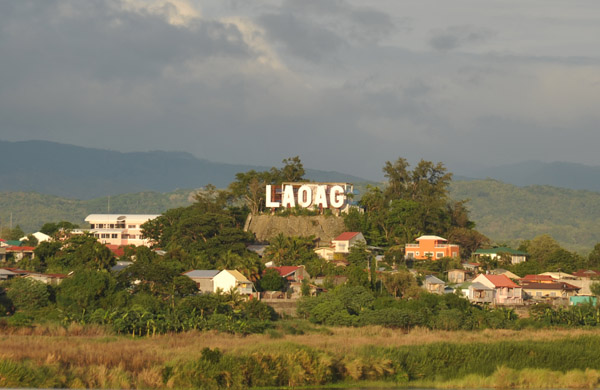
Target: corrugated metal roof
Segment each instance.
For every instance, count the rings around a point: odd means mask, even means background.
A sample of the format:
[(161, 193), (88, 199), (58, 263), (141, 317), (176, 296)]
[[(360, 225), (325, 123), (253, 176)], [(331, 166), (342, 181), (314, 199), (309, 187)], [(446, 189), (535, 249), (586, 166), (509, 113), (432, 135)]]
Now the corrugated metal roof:
[(218, 270), (192, 270), (182, 274), (191, 278), (212, 278), (221, 272)]
[(85, 219), (86, 222), (94, 221), (98, 221), (108, 223), (119, 221), (134, 222), (144, 222), (148, 220), (156, 218), (160, 216), (160, 214), (89, 214)]
[(344, 232), (334, 239), (333, 241), (346, 241), (351, 239), (357, 235), (361, 233), (359, 232)]

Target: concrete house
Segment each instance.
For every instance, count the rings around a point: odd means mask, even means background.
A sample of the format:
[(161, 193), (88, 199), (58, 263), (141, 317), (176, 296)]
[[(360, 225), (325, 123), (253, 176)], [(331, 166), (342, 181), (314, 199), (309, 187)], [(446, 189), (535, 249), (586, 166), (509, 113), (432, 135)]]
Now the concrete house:
[(213, 291), (215, 292), (219, 289), (226, 292), (233, 288), (237, 290), (240, 294), (245, 295), (250, 295), (255, 291), (253, 283), (249, 280), (237, 270), (223, 270), (213, 277)]
[(523, 284), (522, 287), (525, 296), (533, 300), (552, 300), (563, 299), (567, 304), (569, 298), (576, 295), (581, 288), (565, 282), (543, 283), (532, 282)]
[(335, 253), (350, 253), (350, 248), (360, 242), (365, 243), (366, 245), (366, 241), (362, 233), (358, 232), (344, 232), (337, 237), (332, 241), (332, 245)]
[(473, 280), (473, 284), (478, 283), (494, 290), (493, 299), (493, 304), (500, 305), (519, 305), (523, 303), (522, 288), (507, 277), (503, 275), (480, 274)]
[(456, 284), (460, 284), (466, 281), (469, 275), (469, 271), (457, 269), (453, 269), (448, 271), (448, 282)]
[(445, 284), (445, 282), (438, 278), (432, 275), (427, 275), (424, 281), (423, 286), (428, 292), (436, 294), (444, 294)]
[(417, 244), (405, 244), (405, 257), (420, 260), (433, 259), (431, 260), (439, 259), (443, 257), (459, 257), (459, 246), (454, 244), (448, 244), (446, 239), (438, 236), (429, 235), (425, 235), (416, 239)]
[(478, 260), (482, 257), (487, 256), (492, 260), (496, 259), (504, 261), (505, 263), (514, 264), (518, 264), (526, 261), (528, 254), (525, 252), (519, 251), (511, 248), (505, 247), (495, 247), (497, 248), (485, 249), (478, 249), (472, 254), (475, 259)]
[(161, 216), (157, 214), (90, 214), (84, 220), (90, 224), (90, 229), (75, 229), (70, 232), (73, 234), (81, 234), (87, 231), (95, 236), (101, 243), (105, 244), (123, 246), (131, 245), (140, 246), (151, 246), (148, 239), (143, 238), (141, 225), (148, 221)]
[(267, 269), (273, 269), (277, 271), (286, 281), (291, 282), (300, 282), (310, 279), (310, 275), (308, 273), (305, 269), (304, 265), (299, 266), (290, 266), (270, 267)]
[(214, 284), (214, 277), (222, 271), (216, 270), (192, 270), (187, 272), (183, 273), (184, 276), (187, 276), (191, 279), (197, 284), (198, 288), (201, 293), (211, 293), (215, 291)]

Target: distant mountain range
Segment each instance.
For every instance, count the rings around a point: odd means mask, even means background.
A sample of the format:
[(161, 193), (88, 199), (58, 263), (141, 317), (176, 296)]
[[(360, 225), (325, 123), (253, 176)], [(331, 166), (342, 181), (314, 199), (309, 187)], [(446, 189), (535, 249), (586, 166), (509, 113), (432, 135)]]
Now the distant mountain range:
[(519, 186), (543, 185), (580, 190), (585, 190), (600, 191), (600, 166), (590, 166), (582, 164), (565, 162), (554, 162), (527, 161), (517, 163), (509, 164), (477, 170), (470, 173), (459, 173), (456, 179), (485, 179), (489, 178)]
[[(45, 141), (32, 141), (12, 142), (0, 141), (0, 191), (12, 191), (35, 192), (75, 199), (90, 199), (104, 196), (146, 191), (170, 192), (179, 189), (189, 189), (203, 187), (208, 184), (223, 188), (233, 181), (236, 173), (254, 170), (261, 171), (271, 169), (267, 167), (220, 163), (199, 159), (188, 153), (159, 151), (126, 153), (82, 147)], [(347, 182), (357, 183), (367, 181), (362, 178), (337, 172), (306, 169), (306, 178), (316, 181)]]

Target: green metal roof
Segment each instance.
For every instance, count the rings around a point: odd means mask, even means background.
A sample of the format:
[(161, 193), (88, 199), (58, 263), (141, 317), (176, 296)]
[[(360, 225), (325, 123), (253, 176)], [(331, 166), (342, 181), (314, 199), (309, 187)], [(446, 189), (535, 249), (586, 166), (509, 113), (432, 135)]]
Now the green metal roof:
[(473, 253), (475, 254), (486, 255), (502, 253), (507, 253), (513, 255), (520, 255), (525, 256), (529, 255), (525, 252), (519, 251), (511, 248), (505, 247), (496, 247), (498, 248), (484, 249), (478, 249)]
[(17, 240), (6, 240), (5, 243), (6, 244), (10, 246), (22, 246), (23, 243), (21, 241)]

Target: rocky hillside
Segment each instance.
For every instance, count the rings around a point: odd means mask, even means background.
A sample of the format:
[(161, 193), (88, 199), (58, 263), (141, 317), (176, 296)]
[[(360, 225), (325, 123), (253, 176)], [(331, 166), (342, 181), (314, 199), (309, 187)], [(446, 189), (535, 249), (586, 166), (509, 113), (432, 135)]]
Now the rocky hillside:
[(345, 230), (343, 218), (332, 216), (287, 216), (260, 215), (256, 216), (250, 216), (246, 224), (246, 229), (255, 234), (258, 241), (263, 242), (269, 241), (273, 237), (280, 233), (289, 236), (309, 236), (313, 235), (325, 242), (330, 241), (340, 234)]

